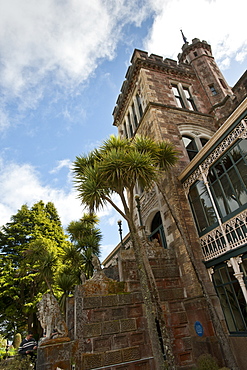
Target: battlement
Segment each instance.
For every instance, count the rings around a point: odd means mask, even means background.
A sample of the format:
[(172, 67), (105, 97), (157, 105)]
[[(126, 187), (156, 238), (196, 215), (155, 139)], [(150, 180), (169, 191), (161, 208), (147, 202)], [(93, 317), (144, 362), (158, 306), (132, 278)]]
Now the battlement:
[(161, 56), (154, 54), (148, 54), (148, 52), (137, 49), (135, 49), (131, 59), (131, 64), (128, 68), (125, 77), (125, 79), (121, 87), (119, 96), (118, 97), (113, 112), (114, 119), (116, 119), (119, 113), (122, 109), (126, 99), (128, 95), (135, 87), (137, 83), (139, 69), (155, 70), (163, 73), (170, 74), (190, 74), (188, 75), (194, 74), (193, 70), (189, 64), (179, 63), (175, 60), (168, 58), (164, 58)]

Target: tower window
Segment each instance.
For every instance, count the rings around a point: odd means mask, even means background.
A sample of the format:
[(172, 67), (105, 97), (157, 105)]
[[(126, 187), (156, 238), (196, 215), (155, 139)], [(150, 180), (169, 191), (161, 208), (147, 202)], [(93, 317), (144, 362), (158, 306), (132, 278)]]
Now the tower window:
[(130, 131), (130, 137), (133, 137), (133, 129), (130, 117), (130, 113), (128, 113), (127, 118), (128, 118), (128, 122)]
[(124, 121), (124, 129), (125, 137), (128, 138), (128, 133), (127, 128), (126, 121)]
[(140, 96), (137, 94), (136, 95), (136, 99), (139, 112), (140, 118), (142, 117), (143, 113), (142, 105)]
[(139, 127), (138, 126), (138, 121), (135, 108), (134, 103), (132, 105), (132, 111), (134, 122), (135, 128)]
[(190, 91), (188, 87), (185, 87), (180, 84), (174, 85), (176, 84), (172, 84), (172, 90), (178, 107), (196, 111), (197, 110), (193, 99), (191, 95)]
[(209, 85), (210, 90), (212, 94), (212, 95), (216, 95), (217, 93), (216, 88), (215, 90), (214, 84), (210, 84), (212, 85)]
[(196, 58), (198, 55), (198, 54), (199, 53), (195, 52), (193, 53)]
[(223, 79), (219, 78), (219, 80), (223, 88), (226, 89), (227, 87), (225, 81)]

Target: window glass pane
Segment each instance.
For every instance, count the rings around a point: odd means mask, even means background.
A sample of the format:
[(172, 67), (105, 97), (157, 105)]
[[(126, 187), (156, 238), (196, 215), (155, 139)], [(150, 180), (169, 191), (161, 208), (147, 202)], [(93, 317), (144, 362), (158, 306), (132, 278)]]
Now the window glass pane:
[(216, 289), (221, 305), (228, 327), (229, 331), (232, 332), (236, 331), (236, 327), (234, 322), (232, 313), (228, 302), (228, 298), (224, 287), (222, 286), (218, 287)]
[(227, 273), (227, 269), (224, 267), (223, 267), (219, 269), (219, 272), (221, 277), (222, 283), (228, 283), (229, 281), (229, 277)]
[(214, 167), (214, 168), (218, 177), (220, 177), (224, 172), (224, 168), (222, 166), (221, 162), (217, 163)]
[(176, 104), (177, 102), (178, 107), (183, 108), (184, 108), (184, 103), (180, 94), (179, 90), (177, 86), (173, 85), (172, 87), (173, 93), (176, 99)]
[(230, 152), (232, 159), (234, 163), (238, 162), (241, 157), (242, 159), (242, 154), (239, 147), (237, 146), (235, 146), (234, 149), (233, 148)]
[(219, 210), (222, 217), (226, 216), (229, 212), (228, 202), (226, 201), (224, 196), (223, 195), (222, 190), (219, 183), (217, 182), (216, 182), (211, 186), (214, 193), (215, 199), (216, 197), (216, 202)]
[(186, 97), (186, 99), (189, 99), (191, 97), (188, 89), (187, 88), (183, 88), (184, 93)]
[(192, 186), (189, 193), (189, 198), (193, 213), (199, 232), (201, 232), (208, 228), (211, 225), (216, 223), (217, 219), (209, 196), (205, 186), (202, 182), (197, 182), (196, 185)]
[(212, 167), (209, 171), (209, 173), (208, 177), (211, 183), (212, 183), (216, 180), (216, 176), (213, 168)]
[(204, 211), (207, 218), (208, 224), (209, 225), (210, 225), (214, 224), (217, 220), (212, 204), (209, 196), (206, 190), (200, 197), (202, 205), (203, 205)]
[(196, 223), (199, 231), (200, 232), (204, 230), (208, 227), (208, 224), (206, 216), (204, 212), (202, 203), (201, 202), (199, 197), (198, 199), (194, 200), (192, 204), (193, 213), (195, 218)]
[(213, 277), (215, 285), (221, 285), (222, 283), (222, 281), (220, 273), (220, 269), (219, 269), (215, 270), (215, 271), (213, 275)]
[(240, 143), (238, 144), (244, 156), (247, 154), (247, 139), (243, 139), (245, 140), (240, 141)]
[(224, 164), (224, 169), (226, 170), (232, 167), (233, 163), (230, 156), (229, 155), (225, 155), (222, 160), (223, 166)]
[(243, 273), (244, 273), (244, 277), (247, 277), (247, 258), (244, 258), (242, 261), (241, 265), (240, 263), (240, 268)]
[(186, 146), (187, 151), (188, 149), (190, 150), (194, 150), (198, 151), (196, 144), (194, 139), (190, 139), (190, 143), (189, 141), (187, 145)]
[(185, 146), (187, 149), (187, 147), (193, 140), (194, 139), (188, 136), (183, 136), (182, 139)]
[(200, 140), (202, 147), (208, 142), (208, 139), (202, 138), (200, 138)]
[(198, 152), (198, 149), (196, 144), (195, 139), (188, 136), (183, 136), (182, 139), (187, 151), (188, 155), (191, 161), (193, 159)]
[(225, 201), (227, 201), (230, 212), (232, 212), (239, 208), (239, 205), (233, 190), (230, 181), (229, 183), (229, 178), (225, 175), (223, 176), (221, 176), (221, 181), (220, 181), (225, 194)]
[(180, 96), (177, 86), (174, 86), (173, 84), (172, 89), (175, 96)]
[(229, 304), (232, 312), (236, 327), (235, 331), (242, 331), (246, 330), (246, 324), (243, 317), (241, 303), (243, 299), (243, 296), (241, 288), (238, 282), (235, 282), (237, 283), (226, 285), (225, 287), (228, 298)]
[(245, 192), (246, 192), (247, 186), (247, 164), (242, 158), (241, 162), (240, 160), (236, 166), (241, 176), (241, 178), (244, 184), (245, 188)]
[[(238, 201), (238, 205), (242, 205), (246, 203), (247, 201), (247, 194), (245, 189), (234, 167), (228, 171), (228, 174), (230, 178), (232, 185), (233, 189), (235, 190), (236, 198), (237, 198), (236, 201)], [(246, 177), (246, 171), (244, 174), (244, 169), (239, 167), (239, 169)], [(231, 196), (234, 197), (233, 193)], [(245, 171), (247, 170), (245, 167)]]

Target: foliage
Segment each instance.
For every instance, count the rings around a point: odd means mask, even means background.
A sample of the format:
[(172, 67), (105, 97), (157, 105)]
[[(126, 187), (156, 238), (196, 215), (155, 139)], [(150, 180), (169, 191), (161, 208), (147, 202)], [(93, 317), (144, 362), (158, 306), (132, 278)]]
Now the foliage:
[(69, 233), (72, 244), (64, 249), (63, 262), (67, 261), (67, 266), (71, 268), (75, 273), (80, 283), (80, 276), (83, 271), (88, 279), (93, 275), (93, 270), (92, 259), (93, 255), (100, 256), (100, 249), (99, 247), (102, 236), (100, 230), (96, 226), (99, 221), (96, 215), (92, 213), (88, 214), (84, 214), (79, 221), (73, 221), (69, 224), (67, 228), (67, 232)]
[[(171, 144), (166, 142), (158, 143), (149, 138), (136, 137), (132, 140), (119, 138), (112, 135), (109, 139), (104, 142), (100, 148), (93, 151), (86, 156), (78, 156), (74, 164), (75, 183), (82, 202), (88, 206), (90, 210), (97, 210), (109, 202), (128, 222), (132, 221), (133, 209), (134, 189), (138, 182), (143, 189), (151, 187), (161, 176), (161, 170), (168, 169), (176, 163), (176, 152)], [(119, 195), (124, 208), (124, 213), (113, 201), (111, 196), (115, 193)], [(126, 195), (127, 190), (128, 199)]]
[[(29, 209), (27, 205), (23, 205), (17, 213), (11, 217), (10, 222), (0, 228), (0, 251), (1, 249), (0, 262), (0, 318), (1, 330), (6, 337), (12, 333), (21, 332), (31, 328), (31, 324), (37, 325), (37, 319), (35, 319), (36, 304), (40, 300), (42, 295), (55, 284), (54, 276), (60, 267), (59, 257), (68, 242), (62, 228), (61, 223), (54, 205), (50, 202), (45, 205), (41, 200)], [(33, 326), (32, 330), (35, 332), (37, 328)], [(27, 322), (29, 326), (27, 329)]]
[(39, 325), (36, 315), (36, 304), (48, 290), (56, 296), (64, 308), (66, 298), (73, 290), (76, 284), (80, 284), (80, 276), (83, 270), (89, 278), (92, 274), (92, 253), (99, 255), (99, 243), (101, 239), (101, 233), (95, 225), (99, 221), (95, 215), (84, 215), (81, 220), (71, 222), (68, 228), (71, 243), (64, 233), (57, 211), (52, 203), (45, 204), (41, 201), (29, 208), (24, 204), (16, 214), (12, 216), (10, 222), (0, 228), (0, 234), (0, 320), (1, 332), (6, 336), (10, 336), (18, 331), (22, 333), (32, 328), (33, 333), (37, 332)]
[(19, 333), (17, 333), (14, 335), (13, 346), (15, 349), (18, 349), (21, 343), (22, 339), (21, 334)]
[(197, 362), (197, 366), (196, 370), (219, 370), (219, 367), (215, 359), (209, 354), (203, 354), (198, 358)]
[(0, 361), (0, 370), (30, 370), (34, 368), (34, 367), (33, 363), (30, 361), (29, 357), (22, 358), (21, 356), (16, 356), (13, 358), (11, 358)]

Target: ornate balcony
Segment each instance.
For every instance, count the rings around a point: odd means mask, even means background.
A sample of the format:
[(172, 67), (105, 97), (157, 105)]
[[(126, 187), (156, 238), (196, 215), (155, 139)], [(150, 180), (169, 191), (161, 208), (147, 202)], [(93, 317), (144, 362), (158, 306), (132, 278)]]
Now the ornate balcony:
[(247, 246), (247, 210), (246, 210), (217, 227), (202, 237), (200, 239), (203, 256), (205, 261), (209, 261), (222, 255), (228, 251), (233, 250), (246, 244)]

